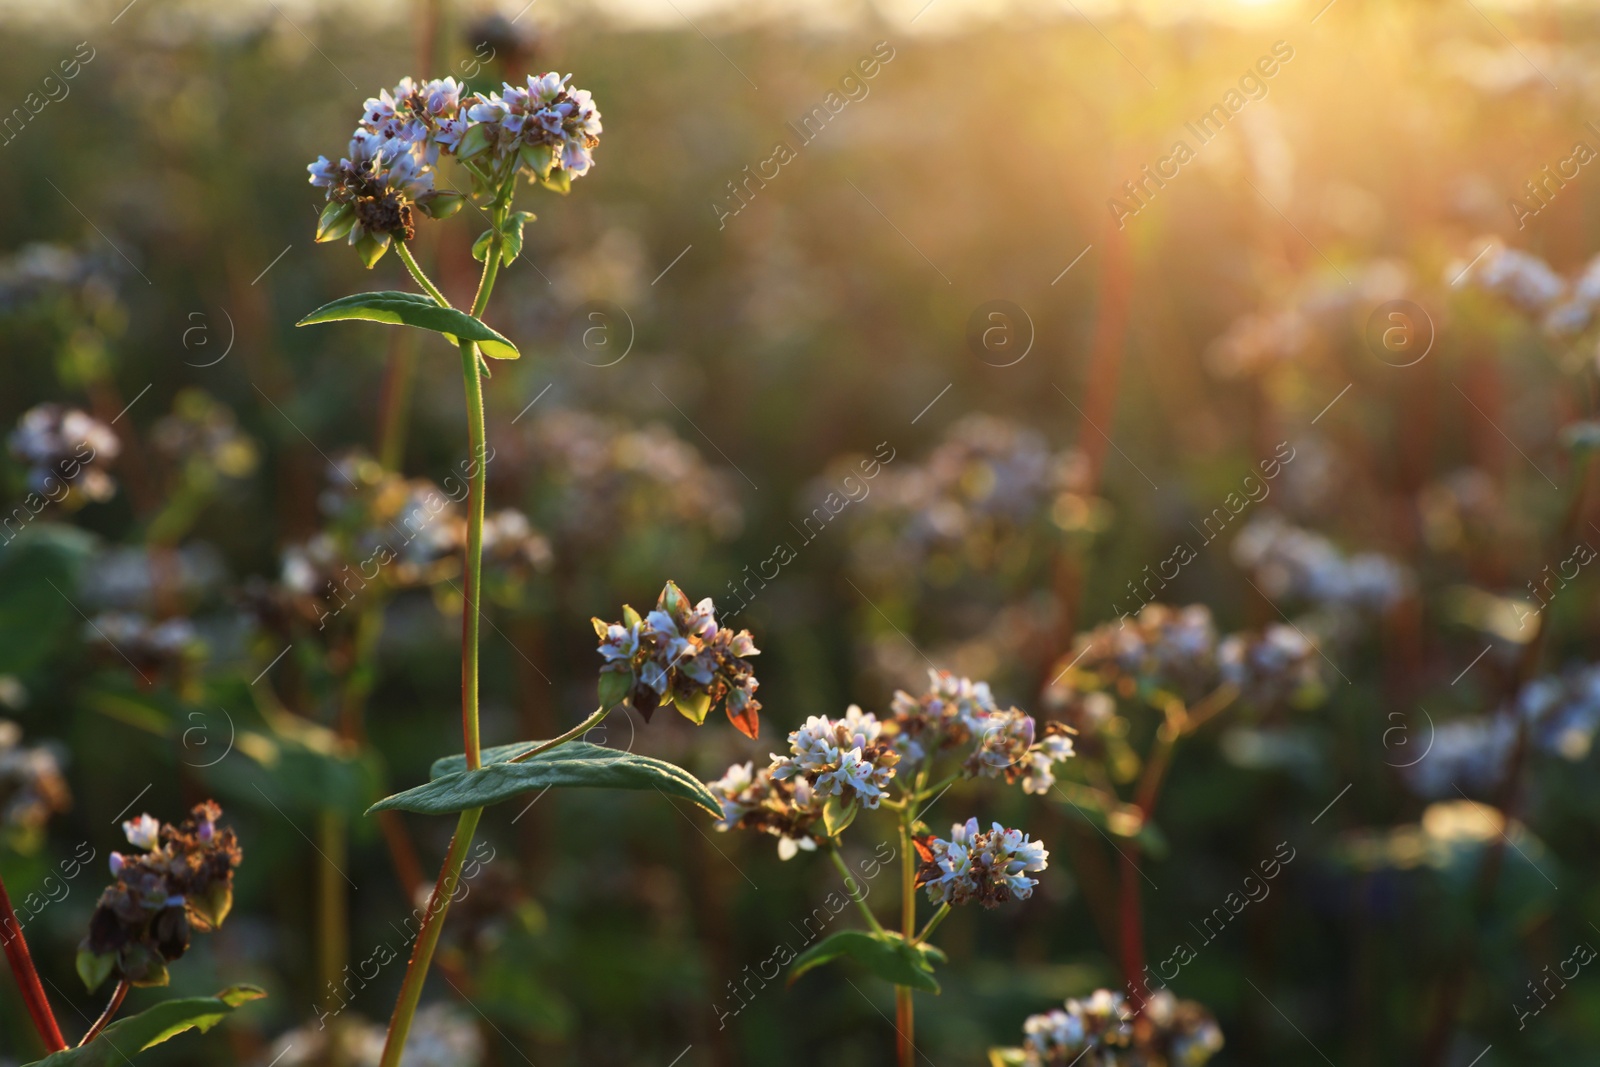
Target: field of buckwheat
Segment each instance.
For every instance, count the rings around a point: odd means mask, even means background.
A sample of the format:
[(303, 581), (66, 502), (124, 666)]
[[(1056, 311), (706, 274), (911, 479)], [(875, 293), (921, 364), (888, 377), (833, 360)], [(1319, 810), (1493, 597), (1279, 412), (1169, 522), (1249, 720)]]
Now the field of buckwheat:
[(1178, 0), (885, 0), (833, 5), (715, 0), (0, 1), (0, 779), (0, 1067), (802, 1067), (1569, 1066), (1600, 1050), (1600, 775), (1600, 474), (1600, 186), (1600, 3)]

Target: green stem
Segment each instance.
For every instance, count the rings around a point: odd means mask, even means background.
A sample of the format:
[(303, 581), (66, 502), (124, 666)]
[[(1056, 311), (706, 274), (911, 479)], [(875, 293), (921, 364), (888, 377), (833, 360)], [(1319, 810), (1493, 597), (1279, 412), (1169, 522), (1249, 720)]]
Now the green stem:
[[(467, 403), (469, 436), (473, 465), (468, 511), (468, 536), (464, 582), (462, 685), (462, 725), (467, 767), (474, 770), (482, 766), (479, 726), (479, 598), (486, 481), (486, 437), (482, 384), (482, 370), (475, 344), (466, 341), (460, 345)], [(448, 908), (483, 808), (471, 808), (462, 812), (408, 966), (390, 1023), (380, 1067), (398, 1067)], [(484, 271), (472, 307), (472, 315), (480, 315), (493, 290), (503, 242), (497, 226), (486, 254)], [(402, 260), (425, 290), (444, 306), (449, 304), (401, 244)], [(497, 203), (497, 215), (502, 214), (510, 183)]]
[(950, 903), (944, 903), (912, 941), (912, 944), (918, 944), (927, 940), (951, 911)]
[(442, 307), (448, 308), (452, 306), (444, 295), (425, 273), (412, 255), (404, 241), (396, 241), (394, 246), (401, 260), (424, 291), (429, 295)]
[(399, 1067), (405, 1042), (420, 999), (424, 979), (440, 936), (446, 911), (460, 881), (460, 876), (482, 809), (474, 808), (461, 812), (444, 865), (429, 902), (390, 1023), (380, 1067)]
[(578, 725), (555, 738), (541, 742), (506, 761), (511, 763), (520, 762), (581, 736), (597, 725), (608, 713), (609, 709), (601, 707)]
[[(870, 909), (866, 904), (864, 898), (858, 894), (850, 894), (852, 899), (857, 905), (874, 933), (883, 934), (884, 930)], [(834, 864), (846, 881), (848, 894), (848, 884), (853, 883), (859, 885), (840, 855), (837, 847), (829, 846), (828, 852)]]

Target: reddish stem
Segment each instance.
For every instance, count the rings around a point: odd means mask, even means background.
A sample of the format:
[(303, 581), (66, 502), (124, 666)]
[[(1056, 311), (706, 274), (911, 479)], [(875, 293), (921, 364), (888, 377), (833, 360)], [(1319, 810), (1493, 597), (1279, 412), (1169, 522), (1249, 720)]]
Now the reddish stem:
[(34, 1025), (48, 1052), (53, 1053), (67, 1048), (42, 986), (4, 884), (0, 877), (0, 942)]

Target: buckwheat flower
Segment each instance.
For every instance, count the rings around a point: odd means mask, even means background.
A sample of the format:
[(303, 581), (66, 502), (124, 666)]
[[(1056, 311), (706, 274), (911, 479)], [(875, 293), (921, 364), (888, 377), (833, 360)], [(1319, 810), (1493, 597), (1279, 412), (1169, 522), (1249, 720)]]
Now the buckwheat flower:
[[(1036, 726), (1034, 718), (1016, 708), (988, 715), (977, 735), (978, 743), (963, 766), (968, 775), (1003, 778), (1010, 784), (1026, 776), (1025, 792), (1046, 792), (1055, 779), (1050, 770), (1057, 752), (1064, 751), (1059, 743), (1053, 743), (1048, 749), (1036, 743)], [(1052, 737), (1065, 742), (1066, 757), (1072, 754), (1071, 742), (1065, 735), (1066, 726), (1054, 724)]]
[(1033, 841), (1020, 831), (1007, 829), (996, 821), (989, 832), (981, 832), (976, 817), (955, 825), (949, 840), (927, 835), (913, 839), (922, 862), (916, 874), (916, 886), (928, 889), (929, 900), (937, 904), (962, 904), (973, 900), (990, 909), (1010, 900), (1028, 899), (1038, 881), (1027, 874), (1041, 872), (1047, 868), (1048, 854), (1041, 842)]
[(1262, 709), (1305, 702), (1321, 690), (1320, 659), (1316, 647), (1296, 627), (1270, 622), (1259, 634), (1243, 633), (1229, 635), (1220, 642), (1217, 651), (1218, 676), (1221, 680), (1238, 688), (1241, 700), (1250, 706)]
[(209, 800), (195, 807), (184, 821), (176, 825), (162, 824), (147, 814), (123, 823), (123, 829), (139, 854), (122, 854), (111, 864), (115, 882), (103, 892), (90, 919), (89, 932), (80, 945), (77, 963), (79, 974), (91, 992), (113, 974), (136, 985), (166, 985), (166, 964), (181, 957), (188, 950), (191, 931), (210, 931), (221, 925), (231, 908), (233, 876), (242, 856), (233, 829), (215, 827), (223, 811)]
[(720, 832), (743, 827), (779, 837), (778, 850), (781, 859), (791, 859), (799, 850), (813, 851), (826, 837), (820, 825), (822, 814), (822, 801), (803, 777), (786, 780), (774, 779), (770, 768), (755, 769), (753, 762), (731, 765), (721, 779), (707, 783), (707, 787), (720, 801), (724, 817), (714, 825)]
[(1152, 993), (1141, 1003), (1130, 1002), (1121, 994), (1102, 989), (1083, 999), (1068, 999), (1062, 1008), (1029, 1017), (1023, 1024), (1024, 1042), (1005, 1062), (1018, 1062), (1027, 1067), (1199, 1067), (1223, 1047), (1223, 1037), (1212, 1016), (1196, 1002), (1179, 1000), (1165, 989)]
[(1328, 539), (1316, 533), (1293, 526), (1272, 512), (1251, 520), (1231, 545), (1233, 557), (1240, 566), (1251, 572), (1265, 594), (1275, 599), (1282, 597), (1305, 600), (1319, 606), (1360, 610), (1377, 613), (1387, 610), (1411, 592), (1411, 572), (1389, 557), (1372, 551), (1348, 556)]
[(882, 726), (875, 716), (852, 705), (839, 720), (817, 715), (809, 717), (803, 726), (789, 735), (789, 755), (772, 754), (771, 775), (776, 780), (803, 780), (822, 798), (838, 796), (847, 803), (860, 802), (865, 808), (876, 809), (886, 794), (900, 757), (890, 744), (882, 740)]
[(975, 682), (947, 671), (929, 669), (929, 689), (918, 698), (904, 691), (896, 691), (891, 703), (891, 720), (886, 724), (888, 733), (903, 758), (917, 763), (931, 751), (966, 744), (976, 732), (983, 732), (991, 716), (1001, 712), (986, 681)]
[(158, 621), (138, 612), (114, 611), (99, 613), (84, 626), (83, 636), (105, 661), (120, 666), (131, 666), (143, 681), (153, 681), (156, 675), (180, 675), (206, 656), (206, 649), (194, 625), (189, 619), (179, 616)]
[(71, 508), (85, 501), (103, 502), (115, 494), (116, 484), (105, 469), (120, 454), (120, 441), (110, 427), (81, 410), (47, 402), (23, 413), (9, 439), (11, 453), (29, 466), (27, 479), (30, 490)]
[(142, 814), (135, 819), (124, 821), (122, 827), (130, 844), (137, 848), (147, 851), (154, 849), (158, 845), (160, 826), (159, 822), (148, 814)]
[(625, 701), (649, 721), (656, 708), (670, 703), (698, 726), (712, 707), (721, 701), (729, 718), (740, 731), (753, 738), (758, 735), (760, 702), (754, 696), (759, 684), (747, 659), (759, 653), (749, 632), (718, 626), (713, 603), (709, 597), (692, 606), (679, 588), (669, 580), (659, 597), (656, 608), (644, 617), (625, 604), (621, 624), (592, 619), (604, 663), (600, 673), (601, 700), (608, 708)]
[(501, 91), (475, 95), (465, 106), (465, 115), (472, 124), (457, 149), (458, 157), (470, 160), (487, 149), (499, 160), (515, 160), (515, 166), (531, 179), (550, 179), (556, 171), (567, 180), (587, 173), (593, 162), (592, 153), (603, 130), (600, 114), (587, 90), (569, 88), (570, 75), (564, 77), (552, 72), (540, 76), (530, 75), (522, 87), (504, 83)]

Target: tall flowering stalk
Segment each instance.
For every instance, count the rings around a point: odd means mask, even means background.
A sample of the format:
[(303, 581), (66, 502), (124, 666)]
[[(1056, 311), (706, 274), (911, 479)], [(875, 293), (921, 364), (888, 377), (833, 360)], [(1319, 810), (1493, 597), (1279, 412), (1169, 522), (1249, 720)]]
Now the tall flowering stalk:
[[(515, 344), (482, 322), (500, 269), (521, 255), (524, 226), (533, 216), (512, 206), (519, 178), (563, 194), (591, 168), (602, 120), (589, 94), (553, 72), (493, 93), (467, 96), (451, 78), (419, 83), (409, 78), (366, 102), (346, 155), (335, 162), (322, 156), (309, 167), (310, 182), (326, 191), (327, 203), (318, 225), (319, 242), (345, 238), (371, 268), (392, 248), (423, 292), (367, 292), (335, 301), (302, 320), (301, 325), (356, 318), (412, 326), (441, 334), (458, 347), (465, 391), (471, 467), (466, 515), (462, 648), (461, 719), (464, 753), (436, 762), (431, 781), (380, 801), (372, 810), (457, 815), (457, 826), (424, 914), (388, 1030), (381, 1066), (398, 1067), (420, 1000), (422, 988), (484, 806), (525, 792), (557, 785), (651, 790), (690, 800), (715, 815), (717, 800), (695, 778), (668, 763), (585, 743), (579, 739), (618, 705), (630, 706), (648, 718), (657, 706), (670, 704), (699, 725), (715, 704), (725, 702), (729, 718), (752, 738), (757, 731), (756, 681), (746, 659), (757, 651), (749, 634), (719, 627), (710, 599), (694, 604), (670, 581), (647, 617), (624, 607), (622, 623), (594, 622), (601, 641), (600, 705), (586, 720), (554, 739), (482, 749), (479, 724), (479, 630), (487, 464), (483, 382), (489, 358), (518, 358)], [(489, 224), (472, 249), (484, 268), (468, 311), (455, 309), (408, 249), (420, 216), (444, 218), (470, 204)], [(464, 189), (453, 186), (439, 167), (449, 158)]]

